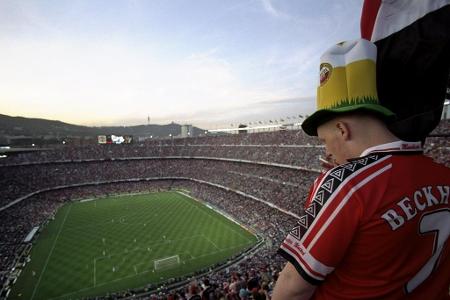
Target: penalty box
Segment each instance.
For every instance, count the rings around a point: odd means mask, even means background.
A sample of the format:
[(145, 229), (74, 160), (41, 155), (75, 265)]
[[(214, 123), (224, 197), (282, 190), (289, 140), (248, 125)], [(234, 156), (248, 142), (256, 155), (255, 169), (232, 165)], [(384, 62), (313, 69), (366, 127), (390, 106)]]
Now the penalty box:
[[(94, 271), (94, 285), (99, 285), (116, 280), (120, 278), (136, 276), (142, 274), (152, 272), (158, 272), (158, 270), (154, 271), (155, 261), (169, 257), (179, 255), (180, 265), (183, 265), (186, 261), (191, 261), (196, 258), (182, 246), (184, 245), (168, 240), (167, 242), (150, 245), (147, 247), (138, 247), (131, 249), (125, 249), (122, 253), (118, 253), (109, 255), (99, 256), (93, 259)], [(203, 236), (198, 236), (190, 238), (200, 241), (204, 240)], [(179, 266), (173, 266), (173, 268), (177, 268)], [(159, 271), (163, 271), (167, 269), (162, 269)]]

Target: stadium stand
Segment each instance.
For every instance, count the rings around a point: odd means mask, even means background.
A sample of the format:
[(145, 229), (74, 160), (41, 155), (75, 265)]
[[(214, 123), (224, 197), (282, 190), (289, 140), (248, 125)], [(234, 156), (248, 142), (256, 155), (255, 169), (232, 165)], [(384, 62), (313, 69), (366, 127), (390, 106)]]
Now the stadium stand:
[[(26, 235), (35, 227), (43, 228), (65, 202), (114, 194), (179, 189), (189, 190), (192, 196), (206, 202), (236, 219), (266, 238), (266, 244), (257, 251), (232, 258), (233, 264), (219, 264), (212, 268), (216, 271), (199, 270), (194, 278), (174, 278), (159, 286), (148, 285), (138, 290), (130, 290), (101, 297), (95, 299), (139, 298), (152, 299), (186, 299), (208, 288), (209, 299), (270, 299), (271, 290), (284, 263), (283, 259), (274, 254), (279, 244), (294, 225), (310, 186), (320, 170), (318, 158), (324, 151), (317, 139), (309, 137), (297, 130), (162, 140), (154, 140), (131, 145), (106, 145), (75, 147), (69, 146), (53, 150), (21, 154), (0, 160), (0, 242), (0, 284), (4, 287), (10, 283), (14, 268), (25, 263), (31, 247), (31, 242), (24, 242)], [(450, 121), (443, 121), (426, 142), (426, 153), (445, 165), (450, 166)]]

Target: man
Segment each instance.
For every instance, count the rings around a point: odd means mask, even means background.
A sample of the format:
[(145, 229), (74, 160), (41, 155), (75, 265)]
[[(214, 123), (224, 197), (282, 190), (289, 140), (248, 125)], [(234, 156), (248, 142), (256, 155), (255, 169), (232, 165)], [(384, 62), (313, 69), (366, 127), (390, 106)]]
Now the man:
[(201, 299), (204, 300), (211, 300), (216, 299), (215, 293), (215, 289), (210, 283), (208, 278), (204, 278), (202, 286), (203, 290), (201, 293)]
[(422, 154), (421, 143), (400, 141), (387, 129), (386, 124), (393, 120), (395, 114), (378, 104), (375, 77), (376, 46), (365, 40), (339, 43), (330, 49), (321, 57), (320, 78), (317, 99), (318, 110), (301, 124), (303, 129), (308, 135), (317, 135), (325, 145), (327, 158), (334, 167), (323, 174), (315, 181), (305, 205), (305, 213), (280, 247), (279, 253), (289, 261), (279, 276), (273, 295), (273, 300), (298, 299), (449, 299), (450, 271), (450, 245), (448, 241), (450, 232), (450, 169), (435, 163)]

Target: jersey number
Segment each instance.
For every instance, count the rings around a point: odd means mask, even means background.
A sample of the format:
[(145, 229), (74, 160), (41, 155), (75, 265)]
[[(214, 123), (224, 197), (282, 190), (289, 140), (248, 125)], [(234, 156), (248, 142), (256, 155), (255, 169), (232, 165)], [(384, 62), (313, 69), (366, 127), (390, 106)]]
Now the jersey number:
[(422, 216), (419, 226), (419, 231), (421, 234), (434, 233), (434, 242), (432, 255), (430, 258), (420, 270), (406, 285), (406, 292), (409, 294), (418, 286), (429, 277), (436, 266), (439, 258), (446, 242), (450, 234), (450, 209), (444, 209), (442, 210), (437, 210), (429, 213)]

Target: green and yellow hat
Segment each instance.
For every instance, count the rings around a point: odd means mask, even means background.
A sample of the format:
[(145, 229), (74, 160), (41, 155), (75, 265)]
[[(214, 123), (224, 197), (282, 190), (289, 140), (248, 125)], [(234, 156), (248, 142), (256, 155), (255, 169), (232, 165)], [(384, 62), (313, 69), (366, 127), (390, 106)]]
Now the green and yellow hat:
[(321, 56), (320, 71), (320, 81), (317, 90), (317, 111), (302, 122), (302, 128), (308, 135), (317, 136), (317, 127), (329, 120), (336, 114), (354, 111), (365, 111), (373, 113), (386, 120), (395, 119), (395, 114), (388, 109), (380, 105), (377, 93), (376, 84), (376, 60), (377, 50), (375, 44), (363, 39), (358, 40), (342, 42), (330, 48)]

